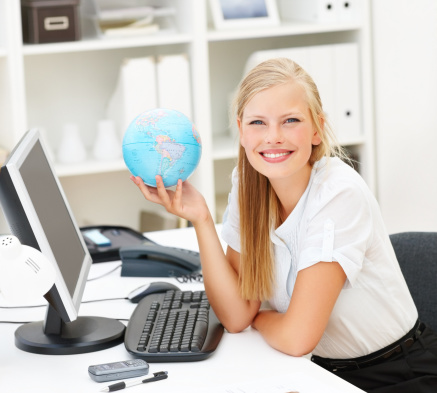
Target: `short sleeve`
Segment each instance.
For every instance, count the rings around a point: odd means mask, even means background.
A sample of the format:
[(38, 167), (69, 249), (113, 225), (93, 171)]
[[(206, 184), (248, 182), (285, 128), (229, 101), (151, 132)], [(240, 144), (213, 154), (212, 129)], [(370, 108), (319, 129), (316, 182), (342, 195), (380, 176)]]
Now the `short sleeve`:
[(314, 198), (303, 228), (300, 247), (301, 251), (298, 262), (298, 271), (322, 261), (327, 262), (336, 261), (341, 265), (347, 276), (346, 287), (353, 285), (363, 265), (366, 251), (372, 235), (373, 221), (367, 192), (354, 182), (347, 183), (342, 184), (328, 184), (317, 189), (317, 194)]
[(232, 188), (230, 193), (228, 197), (228, 203), (223, 219), (223, 223), (221, 235), (222, 239), (233, 249), (238, 252), (240, 252), (240, 230), (239, 217), (238, 194), (238, 177), (237, 168), (234, 168), (232, 175)]

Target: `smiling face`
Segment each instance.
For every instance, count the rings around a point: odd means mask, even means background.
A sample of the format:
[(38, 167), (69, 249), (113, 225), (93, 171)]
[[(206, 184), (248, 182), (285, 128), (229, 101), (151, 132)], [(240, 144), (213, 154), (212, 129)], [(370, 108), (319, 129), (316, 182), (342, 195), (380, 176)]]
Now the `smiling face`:
[(311, 166), (309, 162), (312, 150), (312, 146), (320, 144), (321, 140), (312, 121), (309, 108), (306, 102), (304, 89), (298, 84), (292, 81), (271, 87), (257, 93), (246, 105), (242, 117), (237, 119), (240, 132), (240, 142), (245, 150), (247, 158), (253, 168), (268, 178), (274, 185), (274, 181), (288, 179), (294, 182), (308, 182), (311, 171)]

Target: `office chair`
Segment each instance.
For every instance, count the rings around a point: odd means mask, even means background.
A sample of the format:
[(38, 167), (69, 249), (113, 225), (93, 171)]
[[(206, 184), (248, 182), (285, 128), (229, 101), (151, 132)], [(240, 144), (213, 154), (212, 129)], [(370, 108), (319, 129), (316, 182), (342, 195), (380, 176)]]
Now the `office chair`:
[(390, 235), (390, 239), (404, 276), (415, 303), (418, 310), (419, 318), (426, 323), (435, 331), (437, 331), (437, 232), (403, 232)]

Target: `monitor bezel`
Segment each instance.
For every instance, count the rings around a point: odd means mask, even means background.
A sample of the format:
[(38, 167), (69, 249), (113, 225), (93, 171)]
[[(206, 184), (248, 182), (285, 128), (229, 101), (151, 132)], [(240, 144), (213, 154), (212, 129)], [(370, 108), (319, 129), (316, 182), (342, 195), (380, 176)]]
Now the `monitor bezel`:
[[(85, 242), (76, 221), (63, 189), (50, 158), (46, 145), (38, 129), (34, 128), (27, 131), (15, 148), (11, 153), (3, 166), (7, 167), (11, 180), (20, 200), (22, 206), (26, 215), (34, 236), (42, 253), (52, 261), (55, 268), (56, 274), (55, 286), (62, 303), (63, 310), (68, 317), (68, 322), (74, 321), (77, 317), (92, 260)], [(54, 179), (58, 187), (75, 230), (84, 252), (84, 257), (81, 263), (81, 267), (74, 290), (72, 295), (71, 295), (55, 257), (35, 209), (20, 172), (20, 169), (29, 153), (38, 142), (40, 143)], [(14, 226), (10, 225), (12, 233)], [(8, 221), (7, 215), (5, 214), (6, 220)]]

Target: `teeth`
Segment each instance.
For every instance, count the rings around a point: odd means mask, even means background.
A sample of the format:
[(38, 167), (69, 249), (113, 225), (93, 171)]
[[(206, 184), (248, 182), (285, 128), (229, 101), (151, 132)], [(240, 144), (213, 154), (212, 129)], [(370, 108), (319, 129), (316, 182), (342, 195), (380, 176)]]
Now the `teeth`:
[(286, 152), (282, 153), (263, 153), (263, 157), (264, 156), (268, 158), (277, 158), (283, 156), (288, 155), (291, 153), (289, 152)]

